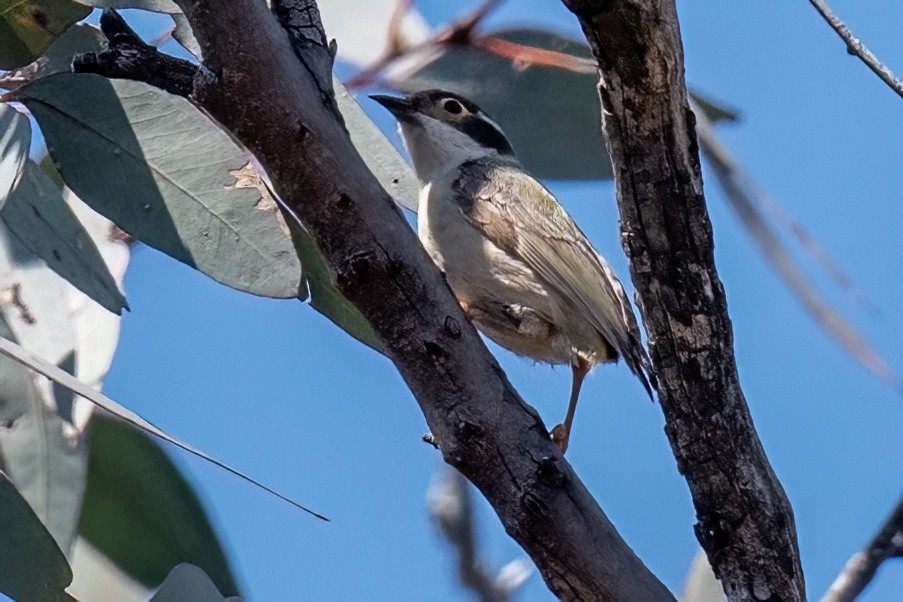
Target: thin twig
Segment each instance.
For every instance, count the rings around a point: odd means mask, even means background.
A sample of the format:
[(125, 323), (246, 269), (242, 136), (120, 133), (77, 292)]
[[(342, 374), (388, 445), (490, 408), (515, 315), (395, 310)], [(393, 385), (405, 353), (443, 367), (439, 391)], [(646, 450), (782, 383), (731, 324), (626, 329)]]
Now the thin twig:
[(900, 96), (903, 97), (903, 81), (899, 80), (861, 41), (851, 31), (847, 26), (828, 6), (824, 0), (809, 0), (818, 12), (843, 40), (847, 46), (848, 53), (858, 57), (883, 81)]
[(383, 72), (396, 61), (401, 58), (432, 47), (451, 45), (458, 45), (470, 43), (475, 29), (486, 16), (499, 4), (502, 0), (487, 0), (471, 12), (448, 26), (429, 39), (417, 44), (406, 46), (399, 44), (398, 29), (394, 34), (391, 28), (396, 27), (400, 28), (401, 20), (410, 8), (405, 1), (401, 0), (393, 14), (390, 26), (389, 39), (387, 47), (383, 55), (373, 63), (359, 72), (344, 84), (349, 89), (355, 89), (376, 83)]
[(473, 506), (469, 486), (466, 480), (458, 471), (448, 468), (430, 488), (428, 498), (431, 514), (438, 524), (444, 536), (455, 549), (458, 559), (458, 574), (462, 585), (472, 591), (481, 602), (507, 602), (515, 591), (531, 573), (530, 565), (521, 561), (515, 561), (504, 567), (495, 578), (481, 559), (477, 549), (473, 515)]
[(866, 547), (852, 556), (820, 602), (852, 602), (861, 593), (874, 577), (880, 565), (887, 559), (903, 556), (903, 495), (892, 512)]

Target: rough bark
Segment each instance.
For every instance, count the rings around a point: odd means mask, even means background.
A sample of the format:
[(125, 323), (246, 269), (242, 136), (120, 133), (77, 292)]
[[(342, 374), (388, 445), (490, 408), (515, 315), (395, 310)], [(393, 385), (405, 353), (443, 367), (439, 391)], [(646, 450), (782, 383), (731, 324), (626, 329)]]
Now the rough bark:
[(624, 248), (630, 259), (631, 272), (650, 343), (650, 353), (659, 381), (660, 400), (666, 419), (666, 431), (681, 472), (688, 480), (697, 515), (696, 534), (730, 600), (804, 600), (805, 594), (792, 509), (760, 443), (739, 383), (733, 348), (733, 337), (724, 290), (715, 268), (711, 225), (705, 204), (694, 118), (688, 104), (684, 78), (683, 54), (674, 0), (563, 0), (580, 21), (600, 68), (603, 124), (614, 169)]
[[(317, 61), (303, 62), (294, 54), (289, 38), (260, 0), (178, 0), (202, 48), (205, 64), (196, 71), (190, 98), (229, 130), (256, 155), (270, 177), (277, 193), (299, 216), (334, 269), (339, 288), (367, 317), (385, 344), (386, 351), (415, 396), (445, 460), (466, 475), (490, 501), (510, 535), (525, 548), (555, 595), (567, 600), (674, 600), (671, 594), (631, 551), (556, 447), (535, 411), (524, 403), (472, 327), (442, 277), (391, 199), (366, 167), (331, 108), (331, 102), (310, 71)], [(95, 71), (111, 77), (119, 77), (114, 54), (89, 63)], [(125, 76), (141, 79), (141, 74), (130, 67)]]

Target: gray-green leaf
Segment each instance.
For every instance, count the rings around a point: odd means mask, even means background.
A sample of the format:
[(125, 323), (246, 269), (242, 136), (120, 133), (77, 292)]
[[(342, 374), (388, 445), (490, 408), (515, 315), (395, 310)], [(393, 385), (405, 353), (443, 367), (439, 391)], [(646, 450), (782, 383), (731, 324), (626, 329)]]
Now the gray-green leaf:
[(0, 592), (15, 600), (66, 600), (64, 590), (72, 582), (72, 572), (64, 555), (34, 512), (5, 474), (0, 471), (0, 531), (3, 535), (0, 539)]
[(376, 177), (385, 190), (400, 204), (410, 210), (416, 212), (418, 203), (419, 185), (411, 168), (397, 150), (377, 126), (364, 112), (356, 101), (339, 81), (334, 78), (333, 82), (335, 87), (337, 104), (344, 119), (352, 141), (370, 170)]
[(176, 563), (189, 562), (199, 567), (212, 577), (217, 587), (227, 595), (238, 595), (238, 589), (221, 545), (195, 492), (161, 448), (137, 429), (103, 414), (94, 417), (90, 439), (88, 476), (79, 528), (80, 534), (132, 578), (150, 588), (157, 587)]
[[(600, 101), (596, 88), (599, 78), (590, 48), (584, 43), (546, 31), (534, 29), (511, 29), (478, 38), (472, 45), (447, 45), (437, 52), (431, 50), (426, 60), (409, 72), (394, 74), (393, 85), (405, 91), (439, 88), (463, 94), (476, 103), (499, 123), (525, 167), (539, 177), (555, 179), (610, 179), (612, 172), (601, 131)], [(710, 102), (713, 119), (729, 118), (733, 113)]]
[(224, 602), (225, 599), (208, 576), (200, 568), (184, 562), (174, 567), (156, 593), (149, 602), (182, 602), (186, 601), (199, 602)]
[(108, 397), (96, 391), (60, 368), (42, 359), (11, 340), (0, 336), (0, 353), (21, 363), (58, 384), (81, 396), (107, 411), (146, 433), (153, 435), (186, 451), (197, 457), (217, 466), (230, 473), (303, 511), (323, 520), (329, 519), (301, 505), (297, 502), (181, 440), (163, 431)]
[(2, 219), (15, 236), (24, 243), (26, 247), (47, 263), (50, 268), (111, 312), (119, 314), (127, 303), (94, 243), (65, 200), (57, 186), (36, 163), (30, 160), (26, 163), (21, 181), (0, 213)]
[(185, 100), (139, 82), (107, 79), (94, 75), (61, 73), (23, 85), (13, 93), (32, 110), (46, 138), (49, 152), (67, 185), (86, 203), (142, 242), (157, 248), (233, 288), (263, 296), (280, 298), (297, 297), (301, 288), (301, 266), (281, 214), (271, 196), (266, 193), (245, 153), (216, 125)]
[(180, 8), (171, 0), (75, 0), (83, 5), (100, 8), (125, 9), (137, 9), (146, 10), (151, 12), (170, 13), (176, 13), (181, 12)]
[(70, 28), (55, 41), (44, 54), (28, 65), (4, 75), (0, 81), (3, 87), (13, 89), (29, 81), (56, 73), (71, 71), (71, 64), (75, 54), (90, 52), (99, 52), (107, 48), (107, 39), (97, 27), (86, 24), (79, 24)]
[(5, 104), (0, 104), (0, 209), (5, 204), (10, 193), (17, 183), (28, 155), (31, 141), (31, 128), (28, 119), (18, 111)]
[[(82, 437), (68, 422), (73, 397), (70, 391), (28, 371), (23, 365), (6, 360), (0, 366), (5, 381), (3, 419), (0, 429), (0, 456), (8, 474), (64, 551), (68, 551), (75, 533), (85, 480), (87, 456)], [(33, 353), (70, 372), (74, 370), (74, 337), (64, 296), (64, 282), (41, 261), (35, 258), (15, 239), (2, 232), (5, 228), (0, 227), (3, 242), (0, 256), (3, 294), (9, 298), (2, 308), (2, 336), (19, 341)]]
[(75, 23), (89, 14), (91, 9), (70, 0), (0, 0), (0, 69), (9, 70), (27, 65), (39, 57), (50, 45), (53, 41)]

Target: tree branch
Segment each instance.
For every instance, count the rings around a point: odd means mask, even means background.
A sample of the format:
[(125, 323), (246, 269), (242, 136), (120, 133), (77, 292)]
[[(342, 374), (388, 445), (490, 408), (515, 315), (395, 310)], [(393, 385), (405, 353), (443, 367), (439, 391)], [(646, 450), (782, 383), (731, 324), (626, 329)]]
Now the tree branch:
[(684, 78), (683, 54), (674, 0), (563, 0), (579, 19), (603, 76), (599, 87), (603, 110), (603, 125), (614, 169), (624, 248), (630, 259), (632, 276), (650, 342), (650, 353), (659, 381), (660, 400), (666, 419), (666, 431), (680, 471), (688, 480), (698, 519), (695, 532), (730, 600), (804, 600), (805, 594), (792, 509), (764, 453), (740, 387), (733, 351), (733, 337), (724, 290), (715, 268), (711, 225), (705, 204), (694, 117), (689, 107)]
[(845, 42), (849, 54), (856, 56), (871, 70), (894, 91), (903, 98), (903, 81), (896, 78), (892, 71), (883, 64), (851, 31), (846, 25), (831, 9), (824, 0), (808, 0), (823, 18)]
[(872, 580), (881, 564), (889, 558), (903, 557), (903, 495), (894, 509), (866, 547), (852, 556), (826, 593), (821, 602), (853, 602)]
[(87, 53), (76, 56), (73, 62), (73, 70), (82, 73), (93, 73), (112, 78), (132, 79), (144, 82), (179, 96), (188, 96), (193, 88), (193, 81), (198, 68), (190, 62), (160, 53), (155, 47), (144, 43), (115, 10), (108, 9), (103, 11), (100, 21), (102, 31), (108, 39), (108, 49), (99, 53)]
[[(553, 443), (536, 412), (523, 402), (483, 343), (393, 201), (367, 169), (318, 84), (326, 74), (314, 78), (309, 69), (318, 63), (298, 61), (286, 33), (259, 0), (177, 0), (190, 22), (202, 50), (204, 64), (196, 71), (189, 98), (223, 125), (255, 155), (267, 171), (277, 193), (301, 219), (333, 268), (339, 290), (364, 313), (384, 342), (385, 349), (417, 399), (445, 460), (472, 481), (490, 501), (509, 534), (525, 548), (555, 595), (568, 600), (674, 600), (672, 596), (631, 551)], [(119, 69), (115, 54), (105, 75), (125, 74), (147, 82), (141, 70)], [(299, 2), (299, 9), (315, 8), (314, 2)]]
[(471, 497), (468, 483), (458, 471), (447, 468), (430, 488), (428, 494), (430, 512), (457, 555), (458, 575), (462, 585), (473, 592), (476, 598), (483, 602), (507, 602), (512, 599), (514, 593), (532, 571), (525, 561), (516, 560), (506, 566), (498, 576), (493, 575), (480, 557), (477, 548)]

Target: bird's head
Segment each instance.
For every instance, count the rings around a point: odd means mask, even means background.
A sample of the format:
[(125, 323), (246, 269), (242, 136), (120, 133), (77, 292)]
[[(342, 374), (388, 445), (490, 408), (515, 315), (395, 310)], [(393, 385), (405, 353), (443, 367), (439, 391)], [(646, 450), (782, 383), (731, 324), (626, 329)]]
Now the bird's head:
[(424, 183), (429, 182), (435, 174), (444, 169), (456, 167), (466, 161), (498, 155), (514, 158), (513, 149), (500, 127), (473, 102), (455, 93), (436, 89), (418, 92), (404, 98), (376, 95), (370, 96), (389, 110), (398, 120), (403, 139), (412, 159), (417, 177)]

